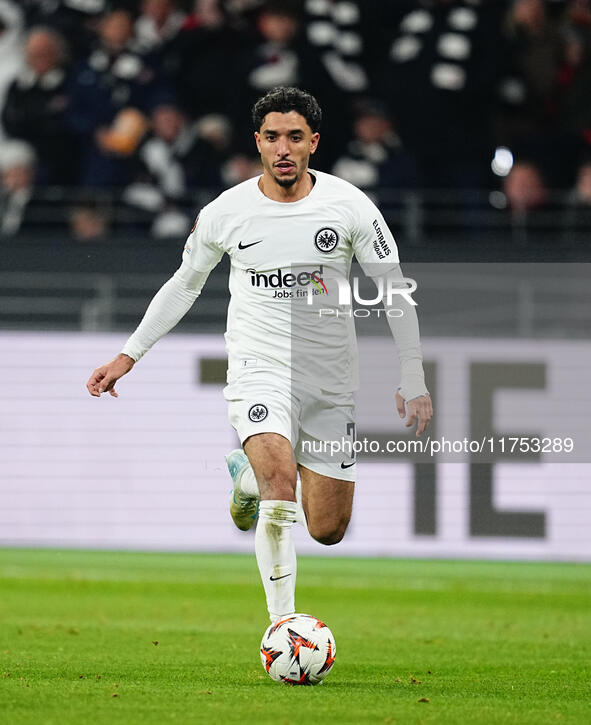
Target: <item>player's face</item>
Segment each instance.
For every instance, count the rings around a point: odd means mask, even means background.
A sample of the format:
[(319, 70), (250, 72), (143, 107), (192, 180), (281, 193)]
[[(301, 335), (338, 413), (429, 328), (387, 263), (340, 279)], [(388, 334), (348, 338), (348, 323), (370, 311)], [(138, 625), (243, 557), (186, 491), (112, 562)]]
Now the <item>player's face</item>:
[(313, 133), (304, 117), (295, 111), (291, 111), (287, 113), (271, 112), (266, 115), (259, 131), (255, 133), (257, 147), (260, 153), (264, 172), (272, 177), (279, 186), (286, 188), (290, 187), (297, 183), (307, 171), (309, 158), (316, 150), (319, 138), (319, 133)]

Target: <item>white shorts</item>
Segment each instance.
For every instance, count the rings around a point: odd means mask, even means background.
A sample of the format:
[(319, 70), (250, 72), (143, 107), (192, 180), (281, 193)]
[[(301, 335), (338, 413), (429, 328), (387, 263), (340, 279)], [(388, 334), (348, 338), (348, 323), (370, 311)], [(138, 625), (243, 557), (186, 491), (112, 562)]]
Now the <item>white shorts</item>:
[(266, 371), (254, 371), (244, 375), (224, 388), (224, 395), (229, 405), (229, 421), (237, 432), (241, 443), (253, 435), (270, 432), (279, 434), (290, 440), (297, 463), (321, 475), (348, 481), (355, 481), (355, 454), (352, 449), (355, 438), (354, 409), (354, 397), (352, 392), (340, 393), (327, 392), (319, 388), (296, 385), (289, 380), (274, 375)]

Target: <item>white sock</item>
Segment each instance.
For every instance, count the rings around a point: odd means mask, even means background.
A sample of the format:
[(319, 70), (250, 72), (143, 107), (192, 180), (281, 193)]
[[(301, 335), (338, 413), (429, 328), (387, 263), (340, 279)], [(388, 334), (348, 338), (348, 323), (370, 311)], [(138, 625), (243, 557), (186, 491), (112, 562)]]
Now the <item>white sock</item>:
[(296, 556), (291, 534), (291, 527), (296, 520), (297, 510), (297, 502), (277, 500), (265, 500), (260, 503), (259, 515), (255, 537), (255, 549), (257, 561), (266, 596), (268, 610), (272, 622), (281, 617), (295, 613), (295, 590), (297, 567)]
[(249, 496), (259, 497), (260, 495), (258, 484), (252, 467), (249, 462), (245, 467), (240, 475), (239, 486), (242, 491)]
[[(243, 492), (249, 496), (259, 497), (260, 495), (258, 484), (251, 465), (249, 463), (244, 469), (240, 476), (239, 486)], [(298, 504), (298, 508), (296, 516), (296, 522), (307, 528), (307, 523), (304, 511), (302, 505), (301, 482), (298, 478), (296, 489), (296, 499)]]
[(301, 480), (298, 479), (296, 486), (296, 502), (298, 505), (296, 516), (296, 522), (300, 524), (307, 530), (307, 522), (305, 514), (302, 503), (302, 487)]

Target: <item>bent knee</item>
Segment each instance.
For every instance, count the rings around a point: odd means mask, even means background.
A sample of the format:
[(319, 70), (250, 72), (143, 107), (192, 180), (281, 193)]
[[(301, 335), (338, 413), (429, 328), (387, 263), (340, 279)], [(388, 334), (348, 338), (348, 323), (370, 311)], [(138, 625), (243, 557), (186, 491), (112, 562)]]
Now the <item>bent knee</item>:
[(320, 543), (324, 545), (329, 546), (337, 544), (341, 541), (344, 536), (344, 532), (337, 531), (325, 534), (312, 535), (315, 540)]
[(337, 544), (343, 539), (348, 525), (349, 520), (347, 518), (346, 520), (342, 520), (332, 527), (327, 526), (309, 527), (309, 531), (312, 537), (321, 544), (329, 546)]

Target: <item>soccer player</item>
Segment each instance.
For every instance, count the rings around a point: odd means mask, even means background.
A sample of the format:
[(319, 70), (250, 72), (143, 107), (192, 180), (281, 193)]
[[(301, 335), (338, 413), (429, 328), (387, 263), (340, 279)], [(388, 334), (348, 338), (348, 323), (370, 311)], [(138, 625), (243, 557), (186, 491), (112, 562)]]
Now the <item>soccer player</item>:
[[(234, 485), (230, 508), (235, 524), (245, 531), (258, 519), (254, 548), (272, 622), (295, 612), (296, 558), (291, 536), (292, 524), (300, 521), (317, 541), (330, 546), (342, 540), (351, 514), (355, 475), (355, 454), (333, 454), (311, 444), (354, 437), (353, 392), (356, 386), (356, 348), (352, 316), (345, 315), (346, 302), (335, 301), (333, 280), (348, 275), (353, 254), (376, 284), (387, 277), (402, 281), (396, 244), (378, 209), (359, 189), (334, 176), (309, 169), (309, 159), (318, 147), (321, 110), (315, 98), (296, 88), (277, 87), (258, 100), (253, 108), (254, 134), (264, 173), (228, 190), (202, 209), (185, 245), (181, 267), (156, 294), (139, 326), (114, 360), (94, 370), (86, 386), (92, 396), (107, 392), (117, 398), (114, 386), (156, 341), (174, 327), (195, 302), (210, 272), (226, 252), (231, 258), (230, 289), (226, 339), (229, 362), (225, 397), (229, 405), (229, 418), (244, 447), (226, 456)], [(421, 435), (432, 416), (431, 401), (425, 384), (415, 308), (401, 297), (395, 304), (405, 314), (388, 316), (401, 364), (401, 381), (395, 396), (398, 413)]]

